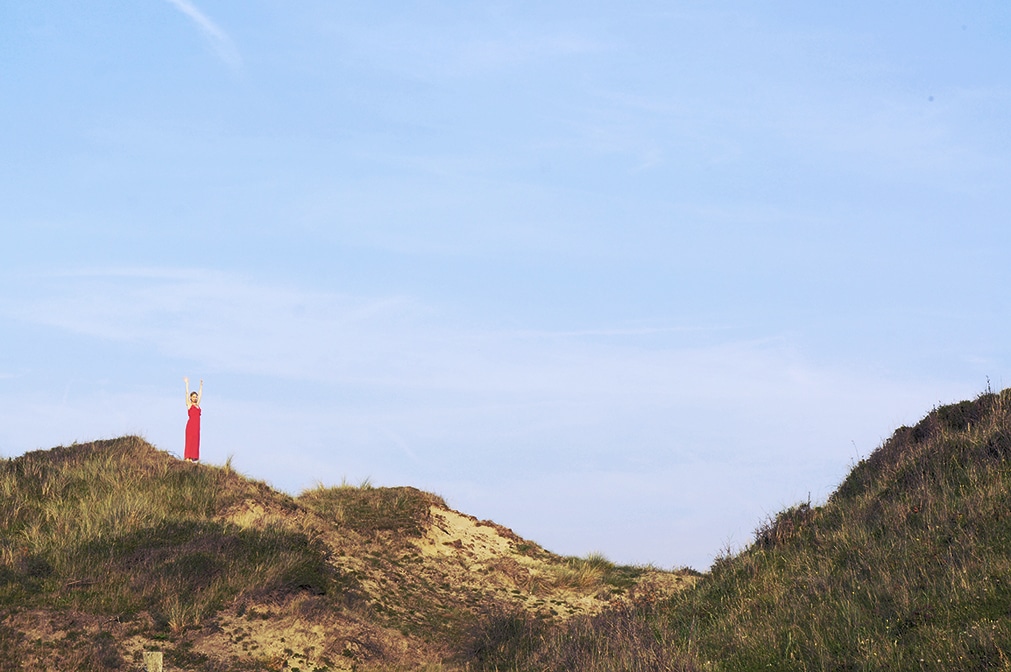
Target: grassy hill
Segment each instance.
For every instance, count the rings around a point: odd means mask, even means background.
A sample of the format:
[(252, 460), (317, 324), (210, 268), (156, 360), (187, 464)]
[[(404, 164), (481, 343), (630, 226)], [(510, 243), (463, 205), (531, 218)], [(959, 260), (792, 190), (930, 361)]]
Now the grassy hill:
[(722, 671), (1011, 670), (1011, 390), (936, 409), (914, 427), (902, 427), (867, 459), (857, 464), (824, 506), (797, 505), (758, 527), (753, 544), (737, 555), (720, 558), (694, 589), (656, 600), (640, 600), (611, 611), (552, 627), (521, 617), (514, 618), (496, 647), (485, 652), (480, 670), (541, 670), (622, 671), (701, 670)]
[(0, 462), (0, 670), (139, 670), (144, 650), (163, 650), (168, 670), (461, 670), (484, 651), (504, 617), (545, 624), (598, 613), (645, 592), (673, 591), (694, 579), (645, 568), (617, 567), (600, 557), (561, 558), (497, 525), (450, 510), (441, 498), (412, 488), (319, 487), (292, 498), (224, 467), (182, 462), (135, 436), (33, 452)]
[(1010, 390), (935, 409), (914, 427), (903, 427), (850, 473), (823, 506), (797, 505), (760, 524), (748, 549), (719, 558), (705, 576), (615, 566), (600, 557), (561, 558), (501, 527), (452, 511), (439, 497), (410, 488), (319, 487), (292, 498), (224, 467), (183, 463), (136, 437), (38, 451), (0, 463), (0, 671), (138, 669), (143, 650), (164, 650), (168, 670), (419, 670), (628, 672), (782, 670), (1011, 670), (1011, 397)]

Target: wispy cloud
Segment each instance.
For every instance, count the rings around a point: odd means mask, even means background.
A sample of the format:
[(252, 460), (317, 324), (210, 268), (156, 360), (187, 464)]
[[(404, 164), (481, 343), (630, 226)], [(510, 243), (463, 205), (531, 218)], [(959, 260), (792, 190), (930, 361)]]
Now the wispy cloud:
[[(40, 295), (16, 305), (4, 302), (0, 308), (21, 319), (101, 339), (144, 343), (162, 354), (213, 363), (225, 370), (303, 380), (327, 380), (337, 377), (359, 378), (372, 369), (366, 364), (384, 360), (389, 352), (405, 347), (402, 321), (414, 319), (412, 305), (395, 297), (364, 298), (259, 285), (228, 274), (193, 269), (121, 268), (34, 276)], [(355, 357), (345, 354), (353, 343)]]
[(237, 70), (242, 67), (242, 59), (231, 37), (188, 0), (166, 0), (195, 23), (221, 59), (231, 68)]
[[(46, 327), (91, 353), (93, 343), (120, 344), (156, 373), (152, 381), (121, 390), (128, 376), (120, 371), (103, 384), (88, 361), (67, 360), (64, 390), (45, 380), (0, 386), (0, 452), (140, 431), (162, 447), (174, 450), (181, 438), (179, 378), (185, 369), (207, 377), (214, 401), (214, 423), (207, 424), (209, 459), (240, 450), (243, 466), (291, 490), (350, 473), (375, 476), (381, 482), (414, 484), (457, 496), (480, 491), (465, 508), (509, 522), (568, 552), (587, 552), (586, 543), (640, 561), (707, 563), (706, 550), (720, 547), (728, 530), (747, 530), (761, 515), (810, 492), (824, 497), (857, 451), (867, 453), (893, 426), (914, 421), (946, 386), (933, 381), (895, 381), (870, 373), (816, 364), (784, 338), (744, 341), (717, 327), (685, 345), (682, 328), (641, 326), (559, 331), (482, 330), (459, 324), (459, 319), (410, 297), (357, 296), (262, 282), (219, 271), (160, 267), (100, 269), (2, 277), (10, 291), (0, 296), (0, 328)], [(598, 511), (611, 505), (626, 518), (598, 526), (599, 516), (570, 516), (557, 493), (582, 492), (604, 497), (602, 484), (612, 484)], [(649, 547), (626, 519), (642, 520), (642, 511), (692, 511), (664, 522), (664, 544)], [(53, 354), (28, 347), (22, 358), (26, 370), (38, 370), (38, 361)], [(530, 508), (518, 507), (506, 493), (529, 493)], [(279, 465), (275, 452), (280, 445), (292, 446), (291, 456)]]
[(834, 392), (865, 389), (869, 381), (845, 372), (811, 364), (787, 339), (773, 337), (744, 339), (732, 329), (636, 326), (556, 331), (470, 329), (436, 307), (402, 296), (357, 296), (264, 284), (226, 273), (194, 269), (139, 268), (11, 278), (18, 291), (0, 301), (0, 316), (112, 342), (126, 342), (223, 372), (369, 389), (396, 389), (407, 398), (423, 390), (425, 413), (432, 412), (428, 402), (437, 398), (458, 412), (462, 404), (479, 415), (487, 411), (514, 413), (517, 405), (557, 413), (572, 412), (571, 423), (590, 424), (602, 413), (638, 415), (643, 408), (664, 409), (657, 417), (730, 403), (750, 415), (757, 407), (805, 405)]

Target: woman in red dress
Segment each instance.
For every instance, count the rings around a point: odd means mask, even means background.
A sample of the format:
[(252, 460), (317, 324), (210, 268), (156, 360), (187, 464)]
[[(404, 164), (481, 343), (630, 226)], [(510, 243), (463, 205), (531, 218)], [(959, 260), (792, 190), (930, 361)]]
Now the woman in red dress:
[(202, 395), (203, 382), (201, 379), (198, 391), (190, 392), (188, 378), (184, 377), (186, 389), (186, 403), (188, 411), (188, 419), (185, 432), (185, 440), (184, 459), (195, 462), (199, 460), (200, 426), (201, 409), (199, 405)]

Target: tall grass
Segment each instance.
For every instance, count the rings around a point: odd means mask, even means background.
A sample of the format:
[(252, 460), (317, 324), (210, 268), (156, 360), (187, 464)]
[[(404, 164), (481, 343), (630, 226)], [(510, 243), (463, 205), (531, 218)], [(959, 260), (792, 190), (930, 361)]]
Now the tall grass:
[(611, 593), (622, 593), (633, 585), (644, 572), (644, 568), (616, 565), (600, 553), (592, 553), (583, 558), (575, 557), (565, 558), (563, 563), (551, 566), (547, 576), (542, 579), (550, 589), (569, 588), (585, 591), (593, 588), (608, 589)]
[(335, 579), (324, 548), (299, 530), (273, 524), (260, 529), (240, 529), (220, 518), (223, 510), (247, 497), (272, 497), (279, 506), (294, 506), (290, 499), (224, 468), (180, 462), (136, 437), (38, 451), (0, 464), (0, 606), (71, 608), (123, 617), (147, 610), (161, 626), (180, 632), (239, 597), (302, 591), (324, 595)]
[[(659, 602), (641, 602), (627, 612), (613, 611), (595, 619), (577, 620), (558, 630), (513, 626), (479, 657), (482, 670), (802, 670), (983, 670), (1011, 668), (1011, 467), (1011, 390), (936, 409), (914, 428), (901, 427), (884, 445), (852, 471), (824, 506), (797, 505), (758, 526), (753, 544), (739, 554), (720, 557), (696, 587)], [(503, 625), (492, 623), (488, 631), (502, 633)]]

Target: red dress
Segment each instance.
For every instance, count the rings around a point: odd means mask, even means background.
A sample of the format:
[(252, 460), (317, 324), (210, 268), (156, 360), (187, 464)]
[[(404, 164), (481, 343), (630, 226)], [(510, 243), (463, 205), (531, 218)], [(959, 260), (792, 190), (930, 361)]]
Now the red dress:
[(188, 412), (188, 419), (185, 432), (185, 442), (184, 459), (188, 459), (199, 460), (200, 426), (200, 421), (201, 411), (200, 407), (194, 404), (189, 407)]

